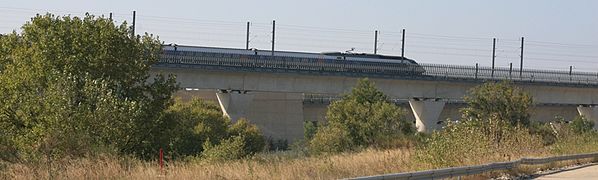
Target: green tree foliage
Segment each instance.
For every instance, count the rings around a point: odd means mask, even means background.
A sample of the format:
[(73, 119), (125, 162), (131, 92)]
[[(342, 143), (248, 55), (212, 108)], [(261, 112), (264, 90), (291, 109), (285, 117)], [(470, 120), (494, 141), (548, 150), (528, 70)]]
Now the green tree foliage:
[(209, 141), (204, 142), (203, 146), (204, 150), (201, 154), (201, 159), (209, 161), (221, 161), (239, 159), (254, 155), (256, 153), (263, 151), (265, 146), (265, 140), (261, 134), (258, 128), (254, 125), (249, 124), (246, 120), (240, 120), (231, 127), (229, 136), (225, 139), (221, 140), (219, 144), (214, 144)]
[(265, 146), (265, 141), (260, 130), (255, 125), (251, 124), (245, 119), (239, 119), (236, 123), (231, 123), (230, 120), (223, 115), (220, 109), (216, 104), (197, 98), (193, 98), (190, 102), (184, 102), (179, 99), (175, 100), (174, 104), (168, 108), (161, 118), (164, 123), (162, 134), (160, 134), (159, 146), (167, 149), (169, 154), (177, 156), (196, 156), (200, 155), (205, 158), (211, 160), (227, 160), (231, 158), (235, 159), (249, 156), (262, 151)]
[(305, 121), (304, 124), (304, 139), (307, 141), (311, 140), (314, 136), (317, 131), (318, 128), (316, 122), (309, 121)]
[(66, 16), (62, 17), (48, 15), (38, 15), (22, 26), (22, 34), (14, 32), (0, 38), (0, 124), (2, 131), (2, 147), (10, 150), (11, 157), (4, 158), (9, 160), (34, 158), (41, 154), (48, 157), (58, 155), (82, 156), (100, 149), (110, 149), (117, 152), (141, 155), (156, 152), (155, 142), (163, 124), (158, 117), (169, 104), (172, 93), (177, 89), (174, 77), (154, 76), (153, 81), (148, 82), (150, 65), (157, 62), (161, 49), (159, 41), (151, 35), (133, 36), (125, 23), (117, 26), (109, 19), (87, 15), (83, 18)]
[(213, 103), (209, 103), (197, 98), (193, 98), (190, 102), (182, 102), (180, 99), (175, 101), (175, 103), (167, 109), (161, 118), (165, 125), (162, 129), (166, 129), (160, 136), (159, 146), (164, 148), (169, 147), (170, 153), (183, 156), (196, 155), (203, 151), (202, 146), (204, 142), (209, 141), (210, 144), (219, 144), (221, 139), (225, 139), (228, 135), (227, 131), (231, 124), (230, 120), (223, 116), (219, 107)]
[(234, 136), (227, 139), (223, 140), (220, 144), (214, 145), (207, 140), (202, 147), (206, 150), (201, 154), (201, 159), (208, 161), (222, 161), (238, 159), (242, 158), (246, 156), (244, 149), (247, 144), (244, 143), (245, 139), (243, 136)]
[[(407, 121), (404, 117), (404, 110), (400, 108), (388, 101), (386, 96), (374, 86), (374, 84), (367, 79), (361, 79), (353, 89), (340, 100), (332, 103), (328, 108), (326, 118), (329, 124), (325, 127), (319, 128), (310, 143), (310, 146), (315, 150), (320, 149), (325, 151), (336, 152), (348, 150), (355, 146), (362, 147), (375, 145), (386, 144), (384, 141), (409, 135), (415, 134), (415, 129), (413, 124)], [(346, 137), (340, 136), (346, 134)], [(325, 147), (316, 147), (318, 146), (327, 146)]]
[(310, 142), (309, 147), (311, 152), (316, 154), (337, 153), (353, 149), (354, 144), (350, 134), (346, 127), (341, 126), (337, 125), (329, 125), (318, 129), (318, 131)]
[(519, 125), (530, 126), (530, 115), (529, 111), (533, 103), (531, 96), (526, 92), (516, 87), (512, 84), (508, 82), (503, 82), (497, 83), (489, 82), (471, 89), (468, 95), (463, 98), (467, 102), (467, 107), (461, 110), (463, 114), (464, 119), (469, 120), (480, 120), (485, 121), (495, 119), (508, 121), (513, 125)]
[(245, 144), (242, 155), (245, 156), (252, 155), (263, 150), (265, 146), (266, 141), (258, 127), (254, 124), (250, 124), (247, 120), (242, 118), (242, 119), (237, 120), (237, 122), (232, 125), (228, 131), (229, 136), (237, 136), (242, 137), (243, 143)]

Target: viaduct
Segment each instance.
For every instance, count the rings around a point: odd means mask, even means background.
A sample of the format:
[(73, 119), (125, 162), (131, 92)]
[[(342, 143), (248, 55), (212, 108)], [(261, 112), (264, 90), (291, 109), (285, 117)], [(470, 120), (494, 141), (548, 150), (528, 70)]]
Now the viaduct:
[(151, 68), (151, 73), (175, 74), (183, 90), (176, 95), (187, 99), (194, 96), (218, 102), (224, 114), (234, 121), (243, 117), (256, 124), (263, 131), (264, 135), (273, 139), (285, 139), (292, 141), (303, 138), (303, 125), (305, 121), (323, 122), (327, 105), (341, 95), (350, 91), (359, 78), (367, 77), (375, 83), (377, 87), (399, 105), (409, 109), (407, 118), (414, 120), (419, 132), (429, 132), (442, 127), (442, 122), (448, 119), (456, 120), (460, 118), (459, 108), (464, 107), (463, 98), (471, 88), (487, 81), (509, 80), (532, 95), (536, 105), (533, 109), (532, 120), (539, 121), (549, 121), (558, 116), (568, 119), (582, 115), (598, 124), (598, 74), (586, 72), (558, 71), (485, 67), (430, 64), (418, 64), (426, 70), (420, 74), (410, 74), (384, 70), (374, 64), (362, 64), (358, 66), (342, 60), (326, 60), (318, 59), (316, 54), (275, 51), (266, 51), (203, 47), (197, 50), (192, 47), (173, 49), (165, 45), (160, 61)]

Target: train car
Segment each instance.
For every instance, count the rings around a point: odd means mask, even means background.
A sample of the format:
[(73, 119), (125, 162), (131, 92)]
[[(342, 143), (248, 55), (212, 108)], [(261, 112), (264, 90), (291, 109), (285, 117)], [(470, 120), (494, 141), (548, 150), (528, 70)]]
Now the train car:
[(379, 55), (375, 54), (330, 52), (318, 53), (279, 51), (262, 50), (254, 49), (241, 49), (210, 47), (175, 45), (171, 44), (169, 45), (163, 45), (163, 55), (167, 61), (172, 61), (176, 63), (195, 64), (226, 66), (238, 66), (262, 68), (281, 68), (314, 71), (361, 73), (388, 74), (389, 75), (420, 75), (426, 71), (418, 64), (414, 60), (402, 57)]
[(411, 59), (399, 56), (391, 56), (374, 54), (360, 53), (353, 53), (331, 52), (324, 52), (320, 54), (334, 57), (334, 58), (342, 60), (353, 62), (360, 64), (366, 64), (368, 65), (357, 66), (363, 68), (374, 68), (386, 72), (392, 72), (402, 74), (422, 75), (426, 70), (422, 67), (415, 61)]

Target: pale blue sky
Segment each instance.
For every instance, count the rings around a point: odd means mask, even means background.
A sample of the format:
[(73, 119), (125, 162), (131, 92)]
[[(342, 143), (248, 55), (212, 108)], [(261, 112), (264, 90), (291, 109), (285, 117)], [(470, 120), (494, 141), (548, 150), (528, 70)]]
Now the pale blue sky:
[(162, 41), (182, 44), (244, 48), (245, 38), (245, 22), (252, 21), (251, 46), (260, 49), (269, 49), (271, 22), (275, 18), (277, 26), (276, 42), (278, 50), (289, 50), (314, 52), (329, 51), (343, 51), (353, 47), (362, 52), (372, 53), (374, 30), (380, 30), (379, 54), (400, 54), (400, 31), (403, 27), (407, 30), (406, 56), (424, 63), (475, 65), (476, 61), (482, 65), (489, 65), (491, 58), (492, 38), (497, 37), (497, 66), (507, 66), (512, 61), (515, 67), (519, 67), (519, 38), (525, 36), (525, 68), (536, 68), (567, 69), (570, 64), (577, 70), (586, 70), (598, 71), (598, 1), (586, 0), (509, 0), (495, 1), (473, 0), (421, 0), (403, 1), (395, 0), (377, 1), (305, 0), (301, 1), (271, 0), (232, 1), (228, 0), (194, 1), (81, 1), (65, 0), (43, 1), (19, 0), (0, 0), (0, 32), (5, 33), (17, 28), (36, 13), (51, 12), (57, 14), (81, 15), (84, 11), (94, 14), (107, 14), (112, 11), (117, 22), (130, 21), (131, 11), (136, 10), (138, 15), (138, 32), (145, 31), (160, 35)]

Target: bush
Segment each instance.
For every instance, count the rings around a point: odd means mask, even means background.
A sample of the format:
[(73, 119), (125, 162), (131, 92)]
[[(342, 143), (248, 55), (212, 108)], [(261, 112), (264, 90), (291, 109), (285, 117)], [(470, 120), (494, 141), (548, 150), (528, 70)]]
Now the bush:
[(560, 124), (558, 121), (556, 122), (543, 123), (541, 122), (532, 122), (529, 129), (530, 129), (530, 133), (538, 136), (541, 137), (544, 146), (552, 145), (553, 144), (557, 142), (558, 138), (558, 131), (555, 129), (554, 124)]
[(595, 122), (586, 119), (585, 117), (581, 116), (577, 116), (577, 117), (573, 119), (569, 125), (572, 131), (578, 134), (588, 133), (589, 132), (593, 131), (594, 123)]
[(596, 147), (598, 147), (598, 132), (594, 131), (592, 122), (587, 120), (581, 116), (578, 116), (569, 123), (562, 122), (553, 124), (554, 129), (557, 136), (557, 140), (554, 144), (549, 147), (552, 152), (556, 154), (568, 154), (585, 153), (589, 153), (596, 152)]
[(229, 130), (229, 136), (237, 136), (242, 137), (243, 143), (244, 143), (244, 147), (242, 155), (245, 156), (252, 155), (259, 152), (263, 151), (265, 146), (265, 139), (262, 135), (261, 131), (260, 131), (256, 125), (250, 124), (247, 120), (242, 118), (237, 121)]
[(311, 153), (316, 154), (330, 154), (337, 153), (353, 149), (353, 141), (349, 132), (346, 128), (342, 127), (334, 126), (327, 126), (320, 128), (322, 130), (318, 130), (311, 141), (309, 141), (309, 149)]
[(311, 140), (314, 136), (317, 131), (318, 128), (316, 122), (310, 121), (305, 121), (304, 124), (304, 140), (307, 141)]
[(242, 158), (247, 156), (245, 149), (245, 137), (241, 136), (234, 136), (220, 142), (220, 144), (214, 145), (209, 141), (205, 141), (203, 148), (204, 150), (201, 156), (202, 159), (208, 161), (222, 161), (238, 159)]
[(159, 137), (163, 137), (158, 142), (155, 147), (167, 147), (171, 154), (179, 156), (191, 156), (200, 154), (203, 150), (202, 146), (207, 140), (211, 144), (219, 144), (221, 140), (228, 138), (228, 130), (231, 125), (230, 120), (223, 116), (219, 106), (213, 103), (209, 103), (198, 98), (194, 98), (188, 102), (183, 102), (178, 98), (174, 104), (167, 109), (161, 118), (165, 125), (163, 128), (165, 129)]
[(566, 154), (589, 153), (593, 153), (597, 151), (598, 143), (598, 133), (595, 131), (591, 131), (586, 133), (580, 134), (575, 132), (570, 128), (563, 128), (563, 135), (559, 137), (558, 141), (553, 145), (549, 147), (552, 152), (559, 155)]
[[(258, 127), (250, 123), (244, 119), (239, 119), (236, 123), (231, 124), (230, 120), (223, 115), (218, 105), (198, 98), (194, 98), (188, 102), (183, 102), (179, 99), (167, 110), (161, 118), (165, 123), (164, 130), (160, 136), (161, 138), (157, 147), (167, 147), (171, 155), (184, 157), (189, 156), (198, 156), (205, 157), (211, 160), (220, 159), (239, 158), (249, 156), (262, 151), (265, 146), (265, 141)], [(233, 154), (226, 155), (228, 152)], [(207, 146), (210, 150), (205, 149)]]
[(473, 119), (484, 120), (498, 119), (507, 121), (513, 125), (522, 125), (528, 127), (530, 124), (530, 108), (533, 104), (531, 96), (527, 93), (511, 84), (510, 82), (504, 81), (505, 82), (495, 83), (491, 82), (475, 87), (470, 90), (468, 95), (463, 98), (467, 104), (467, 107), (461, 110), (464, 119), (467, 120)]
[(208, 161), (216, 161), (231, 160), (238, 159), (246, 157), (251, 156), (259, 152), (263, 151), (265, 144), (265, 140), (260, 131), (255, 125), (249, 123), (246, 119), (240, 119), (228, 129), (228, 139), (223, 140), (218, 144), (215, 145), (209, 141), (205, 141), (203, 146), (204, 150), (201, 155), (202, 158)]
[(435, 132), (426, 140), (424, 145), (416, 149), (417, 157), (420, 162), (429, 164), (435, 168), (460, 166), (513, 160), (538, 151), (542, 148), (540, 137), (530, 134), (527, 128), (520, 126), (513, 126), (505, 121), (489, 120), (491, 121), (467, 121), (455, 123), (450, 121), (443, 131)]
[[(277, 139), (275, 140), (271, 138), (270, 138), (266, 141), (268, 141), (267, 146), (267, 150), (272, 151), (285, 151), (289, 150), (289, 145), (288, 140), (284, 139)], [(301, 143), (305, 143), (303, 142), (298, 142)]]
[[(326, 117), (328, 124), (318, 129), (314, 137), (309, 144), (313, 147), (315, 152), (325, 151), (336, 152), (355, 149), (360, 147), (375, 146), (388, 146), (389, 140), (407, 135), (411, 136), (415, 134), (415, 126), (404, 118), (404, 110), (388, 101), (386, 96), (381, 92), (375, 88), (374, 84), (367, 79), (360, 79), (354, 88), (340, 100), (332, 103), (328, 108)], [(338, 135), (338, 137), (333, 136)]]
[(468, 106), (460, 111), (463, 113), (463, 121), (457, 122), (449, 122), (443, 131), (433, 133), (418, 150), (418, 159), (435, 167), (459, 166), (501, 161), (506, 161), (531, 154), (543, 147), (543, 144), (550, 144), (554, 143), (556, 135), (550, 131), (549, 126), (538, 124), (532, 124), (529, 120), (529, 108), (532, 102), (530, 96), (526, 93), (507, 82), (495, 83), (490, 82), (473, 88), (465, 98)]

